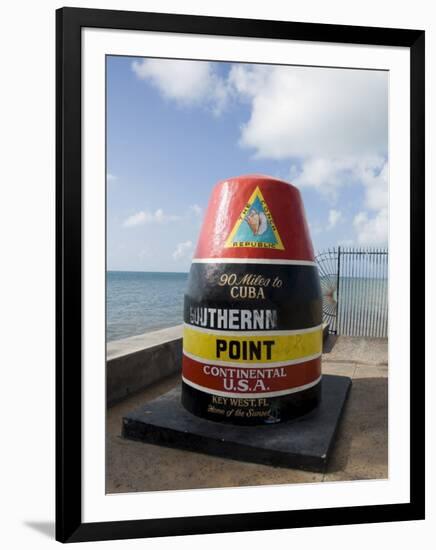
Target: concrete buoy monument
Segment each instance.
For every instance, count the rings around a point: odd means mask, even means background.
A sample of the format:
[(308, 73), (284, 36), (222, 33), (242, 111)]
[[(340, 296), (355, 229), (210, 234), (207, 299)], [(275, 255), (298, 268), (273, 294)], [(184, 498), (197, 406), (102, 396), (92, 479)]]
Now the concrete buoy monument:
[(228, 179), (217, 184), (212, 193), (191, 266), (184, 305), (182, 383), (123, 417), (122, 433), (125, 438), (249, 462), (314, 471), (325, 471), (351, 384), (350, 377), (326, 374), (321, 378), (322, 328), (322, 306), (320, 282), (300, 193), (290, 184), (264, 175), (249, 175)]
[(321, 393), (322, 301), (319, 277), (300, 193), (297, 188), (286, 182), (263, 175), (249, 175), (227, 179), (217, 184), (212, 192), (190, 271), (184, 306), (183, 362), (181, 403), (190, 413), (209, 420), (242, 425), (275, 424), (303, 415), (318, 406)]

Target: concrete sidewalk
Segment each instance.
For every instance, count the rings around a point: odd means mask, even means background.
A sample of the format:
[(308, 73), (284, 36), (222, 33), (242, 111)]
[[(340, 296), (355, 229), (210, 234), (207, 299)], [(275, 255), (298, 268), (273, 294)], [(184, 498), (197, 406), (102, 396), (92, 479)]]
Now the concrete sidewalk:
[(388, 340), (345, 337), (329, 337), (323, 356), (323, 373), (351, 376), (353, 383), (343, 419), (338, 434), (334, 451), (326, 473), (314, 473), (247, 463), (122, 439), (120, 435), (122, 417), (127, 413), (173, 388), (180, 380), (180, 374), (172, 376), (121, 402), (109, 409), (107, 413), (107, 484), (106, 489), (108, 493), (139, 491), (147, 491), (282, 484), (345, 480), (388, 478), (387, 422), (388, 382)]

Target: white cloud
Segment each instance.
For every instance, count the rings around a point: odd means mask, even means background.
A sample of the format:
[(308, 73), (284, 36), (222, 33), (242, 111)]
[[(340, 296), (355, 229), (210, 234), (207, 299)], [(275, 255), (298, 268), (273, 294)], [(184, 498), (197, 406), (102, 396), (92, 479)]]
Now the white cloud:
[(228, 90), (225, 80), (218, 76), (213, 63), (201, 61), (175, 60), (163, 59), (144, 59), (132, 62), (132, 69), (140, 80), (149, 80), (166, 98), (174, 100), (183, 105), (192, 105), (200, 103), (208, 104), (217, 115), (225, 106), (228, 96)]
[(200, 217), (201, 217), (203, 213), (203, 209), (198, 204), (194, 204), (190, 206), (189, 209), (195, 216)]
[(128, 217), (123, 223), (124, 227), (129, 227), (147, 224), (151, 224), (155, 223), (160, 224), (179, 221), (184, 219), (188, 219), (193, 215), (197, 218), (202, 218), (203, 210), (197, 203), (189, 206), (183, 215), (173, 215), (167, 214), (160, 208), (159, 208), (153, 212), (146, 210), (140, 211)]
[(325, 157), (309, 158), (303, 161), (299, 169), (295, 165), (291, 165), (292, 180), (297, 186), (312, 188), (317, 190), (324, 195), (334, 199), (337, 195), (339, 189), (344, 186), (357, 184), (365, 186), (366, 196), (366, 205), (372, 209), (378, 209), (387, 205), (388, 193), (388, 162), (382, 157), (376, 156), (362, 157), (330, 158)]
[[(388, 76), (385, 72), (296, 67), (277, 67), (234, 65), (231, 70), (229, 80), (235, 91), (251, 105), (250, 118), (241, 130), (240, 145), (254, 150), (256, 156), (273, 159), (289, 159), (291, 164), (289, 174), (293, 182), (300, 187), (312, 188), (331, 200), (336, 201), (341, 187), (355, 185), (364, 186), (364, 205), (369, 211), (357, 215), (354, 223), (359, 244), (373, 245), (387, 242), (388, 202), (387, 124)], [(332, 229), (341, 219), (340, 212), (334, 209), (329, 212), (328, 229)]]
[[(230, 71), (229, 82), (237, 94), (250, 104), (251, 110), (249, 119), (241, 130), (240, 144), (253, 150), (256, 156), (273, 159), (290, 159), (289, 175), (296, 186), (310, 188), (319, 192), (331, 201), (336, 201), (342, 187), (353, 185), (364, 186), (364, 206), (368, 211), (357, 215), (354, 224), (359, 244), (372, 245), (386, 243), (388, 223), (388, 198), (387, 127), (388, 73), (375, 71), (341, 70), (319, 68), (234, 65)], [(331, 209), (327, 229), (332, 229), (342, 219), (339, 210)]]
[(351, 158), (341, 159), (332, 159), (324, 157), (313, 157), (302, 161), (299, 171), (295, 165), (291, 166), (292, 180), (297, 186), (313, 188), (332, 199), (336, 199), (338, 189), (343, 186), (349, 184), (354, 183), (356, 179), (355, 171), (357, 163), (356, 159)]
[(108, 172), (106, 177), (108, 182), (112, 181), (116, 181), (118, 177), (113, 174)]
[(257, 156), (274, 159), (305, 159), (308, 163), (300, 179), (304, 182), (309, 181), (309, 175), (325, 182), (332, 170), (346, 172), (349, 165), (364, 157), (385, 157), (387, 152), (387, 124), (388, 76), (386, 72), (326, 68), (233, 64), (227, 77), (219, 76), (213, 62), (158, 59), (145, 59), (132, 62), (132, 68), (138, 78), (150, 81), (166, 97), (186, 105), (205, 103), (211, 106), (215, 112), (221, 111), (226, 105), (230, 97), (248, 103), (250, 107), (250, 118), (241, 128), (240, 145), (253, 149)]
[(157, 223), (163, 223), (175, 221), (179, 221), (182, 217), (175, 215), (168, 215), (164, 213), (162, 209), (157, 209), (154, 213), (145, 210), (136, 213), (132, 215), (125, 220), (123, 224), (126, 227), (138, 226), (139, 225)]
[(178, 243), (176, 248), (172, 255), (174, 260), (176, 260), (188, 258), (192, 257), (193, 249), (193, 243), (189, 240), (184, 242)]
[[(364, 187), (364, 202), (362, 206), (366, 207), (354, 217), (353, 226), (356, 232), (356, 243), (363, 246), (378, 246), (387, 244), (389, 219), (388, 214), (388, 164), (382, 157), (369, 157), (367, 158), (351, 158), (339, 160), (320, 159), (309, 159), (302, 164), (301, 172), (294, 180), (298, 186), (313, 188), (332, 199), (336, 199), (340, 188), (349, 185), (359, 185)], [(332, 208), (329, 212), (327, 229), (332, 229), (343, 217), (338, 210)]]
[(357, 233), (357, 240), (358, 244), (366, 246), (375, 246), (386, 245), (388, 241), (388, 212), (387, 208), (383, 208), (370, 218), (367, 212), (360, 212), (355, 217), (353, 223)]
[(216, 111), (222, 110), (230, 97), (249, 103), (250, 109), (249, 119), (241, 128), (240, 145), (253, 149), (257, 156), (275, 159), (309, 158), (314, 159), (338, 159), (342, 163), (357, 157), (385, 156), (387, 151), (387, 123), (388, 77), (387, 72), (326, 68), (233, 64), (227, 77), (220, 76), (213, 62), (163, 59), (143, 59), (132, 62), (132, 69), (140, 79), (148, 80), (166, 97), (183, 104), (208, 103)]
[(277, 159), (300, 157), (352, 157), (356, 155), (385, 155), (387, 146), (387, 92), (388, 78), (387, 73), (376, 71), (348, 70), (322, 68), (233, 65), (228, 81), (235, 91), (252, 105), (249, 121), (242, 128), (241, 145), (254, 149), (257, 156)]
[[(351, 158), (339, 160), (320, 159), (309, 159), (302, 164), (301, 172), (294, 180), (296, 184), (302, 187), (309, 187), (315, 189), (331, 199), (335, 200), (341, 187), (349, 185), (359, 185), (364, 187), (364, 207), (370, 212), (362, 211), (356, 216), (353, 224), (356, 231), (358, 244), (370, 246), (387, 244), (388, 227), (388, 164), (382, 157), (367, 157), (365, 158)], [(334, 220), (336, 210), (332, 209), (329, 214), (328, 230), (332, 228), (340, 219)]]
[(125, 227), (129, 227), (139, 225), (146, 223), (151, 219), (152, 215), (149, 213), (145, 211), (141, 211), (132, 215), (125, 220), (123, 224)]
[(388, 208), (388, 163), (384, 162), (381, 167), (379, 166), (372, 167), (361, 163), (359, 171), (359, 178), (365, 187), (366, 193), (365, 200), (367, 208), (374, 210), (379, 210)]
[(366, 212), (362, 212), (357, 215), (354, 220), (354, 224), (357, 234), (357, 240), (359, 244), (367, 246), (384, 246), (388, 244), (389, 219), (388, 172), (388, 164), (386, 161), (380, 170), (376, 171), (362, 167), (359, 176), (365, 188), (365, 206), (374, 213), (368, 215)]
[[(233, 64), (226, 78), (218, 74), (213, 63), (208, 62), (147, 59), (133, 62), (132, 68), (138, 78), (149, 80), (165, 97), (183, 105), (206, 105), (218, 114), (228, 103), (230, 99), (247, 103), (249, 110), (248, 120), (240, 129), (239, 145), (252, 150), (256, 157), (289, 161), (289, 175), (296, 186), (314, 189), (331, 201), (337, 200), (340, 190), (346, 186), (364, 186), (364, 201), (361, 212), (355, 217), (353, 225), (357, 233), (357, 243), (372, 245), (386, 242), (388, 223), (388, 164), (387, 160), (388, 134), (388, 76), (387, 72), (342, 69)], [(147, 212), (136, 214), (128, 224), (148, 223)], [(340, 220), (332, 209), (329, 214), (328, 229), (333, 228)], [(200, 216), (194, 204), (189, 210)]]
[(340, 211), (335, 209), (331, 209), (329, 212), (328, 219), (328, 224), (327, 228), (328, 230), (332, 229), (336, 226), (338, 222), (342, 220), (342, 214)]

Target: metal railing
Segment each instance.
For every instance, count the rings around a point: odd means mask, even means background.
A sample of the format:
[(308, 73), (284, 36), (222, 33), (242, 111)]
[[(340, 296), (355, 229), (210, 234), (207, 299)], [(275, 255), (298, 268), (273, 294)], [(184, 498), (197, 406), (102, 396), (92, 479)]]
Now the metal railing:
[(336, 334), (354, 336), (377, 337), (384, 338), (388, 337), (388, 250), (379, 248), (375, 249), (338, 247), (321, 252), (316, 258), (319, 270), (323, 299), (323, 317), (325, 322), (329, 323), (329, 332)]

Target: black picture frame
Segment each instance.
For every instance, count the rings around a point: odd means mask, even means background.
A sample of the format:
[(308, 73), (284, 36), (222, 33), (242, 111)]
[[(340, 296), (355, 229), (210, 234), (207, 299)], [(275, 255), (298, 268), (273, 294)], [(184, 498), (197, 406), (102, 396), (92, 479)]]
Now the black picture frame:
[[(56, 540), (63, 542), (88, 541), (244, 531), (331, 525), (384, 522), (424, 519), (424, 387), (424, 266), (425, 86), (424, 73), (425, 33), (421, 30), (349, 26), (150, 13), (70, 8), (63, 8), (56, 11), (56, 210), (56, 299), (57, 303), (56, 320)], [(89, 523), (82, 523), (81, 362), (82, 345), (81, 330), (82, 307), (81, 150), (81, 30), (85, 27), (244, 37), (405, 47), (410, 49), (410, 94), (411, 228), (410, 297), (411, 301), (410, 364), (410, 503), (335, 508), (222, 515)]]

